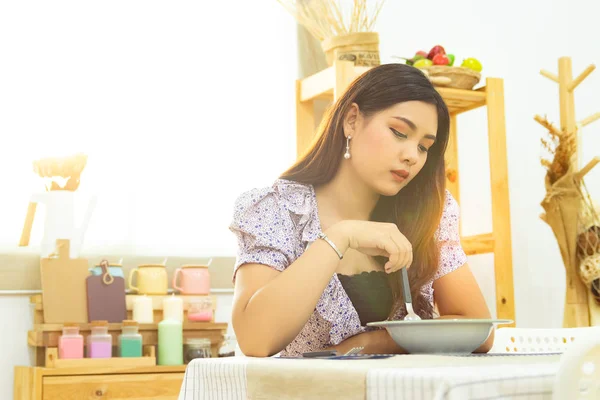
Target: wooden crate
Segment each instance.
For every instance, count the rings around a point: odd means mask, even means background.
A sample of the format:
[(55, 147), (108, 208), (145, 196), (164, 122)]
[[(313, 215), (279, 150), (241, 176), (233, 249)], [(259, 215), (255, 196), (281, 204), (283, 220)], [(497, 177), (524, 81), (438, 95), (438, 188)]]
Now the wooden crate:
[(58, 358), (58, 349), (55, 347), (46, 347), (45, 366), (49, 368), (88, 368), (111, 367), (149, 367), (156, 366), (155, 346), (143, 346), (143, 357), (121, 357), (99, 358), (64, 359)]

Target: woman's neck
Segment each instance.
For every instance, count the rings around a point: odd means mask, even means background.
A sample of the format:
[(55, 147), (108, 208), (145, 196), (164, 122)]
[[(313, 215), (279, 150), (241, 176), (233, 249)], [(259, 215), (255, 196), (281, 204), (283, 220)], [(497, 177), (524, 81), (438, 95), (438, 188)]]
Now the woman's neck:
[(325, 224), (328, 225), (343, 220), (368, 220), (379, 199), (380, 195), (358, 178), (348, 163), (341, 166), (336, 175), (331, 181), (316, 188), (315, 188), (320, 217)]

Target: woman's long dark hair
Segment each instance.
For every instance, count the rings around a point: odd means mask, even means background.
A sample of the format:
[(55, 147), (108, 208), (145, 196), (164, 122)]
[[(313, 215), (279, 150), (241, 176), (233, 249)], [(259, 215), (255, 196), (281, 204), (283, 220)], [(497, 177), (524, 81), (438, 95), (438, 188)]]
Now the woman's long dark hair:
[[(421, 289), (435, 274), (439, 265), (439, 250), (434, 237), (440, 222), (445, 199), (445, 170), (444, 157), (449, 135), (449, 113), (445, 102), (426, 76), (419, 69), (403, 64), (386, 64), (372, 68), (356, 79), (326, 113), (312, 145), (294, 165), (282, 174), (280, 178), (316, 186), (329, 182), (335, 175), (343, 159), (346, 141), (343, 130), (343, 121), (352, 104), (356, 103), (364, 116), (368, 117), (399, 103), (410, 101), (422, 101), (436, 106), (438, 119), (437, 142), (429, 149), (427, 159), (421, 171), (396, 196), (381, 196), (371, 215), (372, 221), (394, 222), (413, 246), (413, 262), (409, 272), (413, 304), (417, 313), (423, 318), (432, 318), (433, 305), (424, 298)], [(394, 305), (390, 314), (391, 318), (402, 305), (401, 277), (399, 273), (393, 273), (389, 278), (394, 297)], [(383, 264), (387, 259), (378, 256), (377, 261)]]

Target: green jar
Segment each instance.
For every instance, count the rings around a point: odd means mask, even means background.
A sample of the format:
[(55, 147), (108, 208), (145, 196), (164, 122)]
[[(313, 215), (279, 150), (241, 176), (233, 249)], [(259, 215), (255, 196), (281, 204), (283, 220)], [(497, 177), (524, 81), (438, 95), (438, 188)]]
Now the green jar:
[(124, 358), (133, 357), (142, 357), (142, 336), (139, 332), (138, 322), (130, 320), (125, 320), (122, 324), (122, 332), (119, 336), (118, 343), (119, 341), (119, 356)]

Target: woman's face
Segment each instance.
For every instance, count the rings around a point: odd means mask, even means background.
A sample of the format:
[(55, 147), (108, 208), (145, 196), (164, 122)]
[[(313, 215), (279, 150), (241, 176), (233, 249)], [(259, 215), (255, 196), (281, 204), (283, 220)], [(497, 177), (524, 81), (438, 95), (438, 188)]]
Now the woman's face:
[(380, 195), (391, 196), (396, 194), (412, 180), (421, 170), (427, 159), (428, 151), (436, 140), (438, 115), (435, 105), (417, 101), (410, 101), (397, 104), (366, 118), (360, 113), (358, 107), (354, 104), (346, 117), (344, 124), (344, 134), (352, 136), (349, 150), (352, 157), (348, 160), (342, 158), (342, 162), (350, 162), (358, 177)]

